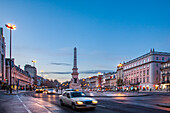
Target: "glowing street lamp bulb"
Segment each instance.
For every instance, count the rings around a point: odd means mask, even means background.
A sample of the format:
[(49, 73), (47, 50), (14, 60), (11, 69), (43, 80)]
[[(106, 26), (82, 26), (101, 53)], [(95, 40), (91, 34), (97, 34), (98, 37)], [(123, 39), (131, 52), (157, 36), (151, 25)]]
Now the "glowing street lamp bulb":
[(12, 25), (12, 29), (16, 29), (16, 26), (14, 25)]
[(101, 75), (101, 72), (98, 72), (98, 75)]
[(42, 69), (40, 72), (44, 72)]
[(35, 63), (38, 62), (34, 60), (31, 62)]

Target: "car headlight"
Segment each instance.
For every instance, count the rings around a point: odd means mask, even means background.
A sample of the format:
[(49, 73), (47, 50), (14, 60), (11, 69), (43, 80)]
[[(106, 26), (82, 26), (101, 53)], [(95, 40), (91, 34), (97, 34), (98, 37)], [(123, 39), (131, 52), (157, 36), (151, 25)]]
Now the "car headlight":
[(80, 101), (75, 102), (79, 105), (82, 105), (84, 103)]
[(92, 101), (93, 104), (97, 104), (99, 102), (95, 100)]

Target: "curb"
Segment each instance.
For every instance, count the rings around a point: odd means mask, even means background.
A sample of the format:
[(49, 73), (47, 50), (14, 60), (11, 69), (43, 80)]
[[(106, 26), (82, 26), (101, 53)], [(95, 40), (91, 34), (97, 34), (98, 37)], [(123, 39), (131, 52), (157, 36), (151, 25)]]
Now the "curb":
[(158, 106), (169, 108), (170, 108), (170, 106), (163, 104), (155, 104)]
[(26, 91), (24, 92), (12, 93), (12, 94), (4, 92), (5, 95), (17, 95), (21, 93), (31, 92), (33, 91)]

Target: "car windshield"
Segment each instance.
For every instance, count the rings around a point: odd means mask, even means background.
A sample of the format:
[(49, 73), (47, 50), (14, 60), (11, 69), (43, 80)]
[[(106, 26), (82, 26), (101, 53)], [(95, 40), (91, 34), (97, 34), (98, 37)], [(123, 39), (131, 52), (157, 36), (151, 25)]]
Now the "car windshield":
[(49, 91), (53, 91), (53, 89), (48, 89)]
[(85, 97), (86, 95), (82, 92), (71, 92), (71, 97), (74, 97), (72, 98), (77, 97)]

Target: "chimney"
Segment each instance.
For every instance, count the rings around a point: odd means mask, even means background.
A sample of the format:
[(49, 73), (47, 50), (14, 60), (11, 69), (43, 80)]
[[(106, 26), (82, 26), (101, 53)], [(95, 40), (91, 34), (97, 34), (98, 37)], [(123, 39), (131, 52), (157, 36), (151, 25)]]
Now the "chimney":
[(154, 49), (153, 47), (153, 51), (154, 53)]

